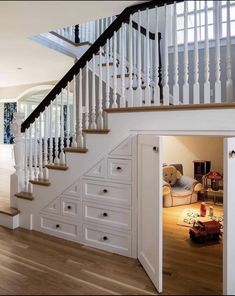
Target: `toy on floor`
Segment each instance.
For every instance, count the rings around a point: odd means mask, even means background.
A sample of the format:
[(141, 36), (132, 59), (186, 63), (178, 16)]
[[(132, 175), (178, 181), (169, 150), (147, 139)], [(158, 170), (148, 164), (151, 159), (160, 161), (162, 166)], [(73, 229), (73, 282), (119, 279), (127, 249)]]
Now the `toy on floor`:
[(197, 221), (198, 222), (194, 222), (193, 227), (191, 227), (189, 231), (190, 237), (194, 242), (204, 243), (207, 240), (211, 240), (218, 241), (222, 235), (222, 230), (221, 232), (222, 226), (219, 222), (215, 221), (209, 221), (205, 222)]

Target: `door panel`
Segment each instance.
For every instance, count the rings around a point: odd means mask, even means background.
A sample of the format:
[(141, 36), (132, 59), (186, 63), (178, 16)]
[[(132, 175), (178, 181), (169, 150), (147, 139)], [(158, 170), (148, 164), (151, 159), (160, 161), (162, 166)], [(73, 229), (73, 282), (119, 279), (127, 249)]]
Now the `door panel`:
[(234, 237), (235, 229), (235, 184), (234, 180), (235, 176), (235, 158), (233, 158), (231, 152), (235, 150), (235, 138), (228, 138), (224, 140), (224, 240), (223, 263), (223, 294), (228, 295), (235, 295), (235, 282), (234, 278), (235, 270), (235, 235)]
[(159, 292), (162, 292), (162, 245), (163, 241), (162, 234), (162, 162), (161, 157), (162, 145), (161, 138), (153, 135), (139, 135), (138, 138), (138, 258), (147, 273)]

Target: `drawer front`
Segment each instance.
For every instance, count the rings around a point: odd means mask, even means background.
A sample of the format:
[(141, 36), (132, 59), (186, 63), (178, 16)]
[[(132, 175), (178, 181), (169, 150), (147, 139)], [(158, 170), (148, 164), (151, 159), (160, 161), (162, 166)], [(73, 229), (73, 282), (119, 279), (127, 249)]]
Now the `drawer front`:
[(79, 226), (71, 223), (65, 222), (49, 217), (41, 216), (41, 229), (45, 232), (49, 234), (50, 234), (64, 238), (69, 238), (74, 240), (78, 238), (79, 236)]
[(132, 180), (132, 164), (131, 160), (114, 159), (112, 158), (110, 159), (108, 159), (108, 178), (116, 180), (121, 180), (129, 182)]
[(42, 212), (46, 212), (52, 214), (60, 214), (60, 198), (58, 198), (56, 199), (46, 206), (42, 211)]
[(131, 239), (129, 233), (123, 233), (115, 231), (108, 230), (104, 228), (92, 226), (90, 225), (83, 225), (83, 242), (88, 245), (108, 251), (122, 255), (130, 256), (131, 254)]
[(128, 206), (131, 204), (131, 185), (117, 184), (105, 182), (99, 182), (87, 180), (83, 180), (83, 197), (86, 199), (95, 201), (99, 201), (107, 203), (118, 204)]
[(81, 209), (81, 202), (77, 200), (72, 199), (64, 197), (62, 197), (61, 200), (61, 214), (64, 216), (72, 218), (78, 218), (80, 217)]
[(88, 222), (91, 222), (108, 226), (112, 227), (116, 227), (121, 229), (130, 230), (131, 228), (131, 214), (130, 210), (117, 208), (108, 206), (104, 206), (97, 204), (87, 203), (83, 203), (83, 219)]

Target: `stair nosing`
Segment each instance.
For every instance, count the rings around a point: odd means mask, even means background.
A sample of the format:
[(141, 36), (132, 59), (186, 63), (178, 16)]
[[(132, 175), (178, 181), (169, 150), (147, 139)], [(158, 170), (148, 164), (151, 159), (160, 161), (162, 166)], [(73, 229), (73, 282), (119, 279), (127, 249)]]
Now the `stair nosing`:
[(79, 153), (84, 154), (88, 152), (88, 149), (86, 148), (79, 148), (73, 147), (75, 148), (71, 147), (66, 147), (68, 148), (64, 148), (64, 152), (75, 153)]
[(87, 134), (108, 134), (110, 131), (110, 129), (83, 129), (83, 132)]
[(32, 194), (32, 193), (25, 192), (21, 192), (14, 195), (18, 198), (27, 200), (32, 201), (34, 198)]
[(2, 214), (13, 217), (18, 215), (19, 213), (20, 215), (20, 211), (17, 209), (10, 207), (8, 208), (11, 209), (15, 211), (15, 213), (11, 213), (6, 210), (8, 209), (4, 210), (4, 208), (1, 209), (0, 207), (0, 214)]
[(65, 171), (69, 169), (69, 167), (65, 165), (57, 164), (49, 164), (45, 166), (47, 168), (53, 170)]
[(45, 186), (46, 187), (51, 185), (51, 182), (50, 184), (49, 180), (42, 179), (38, 179), (36, 180), (29, 180), (30, 183), (34, 185)]

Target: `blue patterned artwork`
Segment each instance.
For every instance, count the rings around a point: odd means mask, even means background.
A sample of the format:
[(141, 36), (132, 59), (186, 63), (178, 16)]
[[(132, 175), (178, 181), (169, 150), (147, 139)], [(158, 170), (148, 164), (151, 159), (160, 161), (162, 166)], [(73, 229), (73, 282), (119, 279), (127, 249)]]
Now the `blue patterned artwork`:
[(13, 115), (16, 111), (16, 103), (4, 103), (4, 144), (13, 144), (13, 136), (11, 130), (11, 126), (13, 119)]

